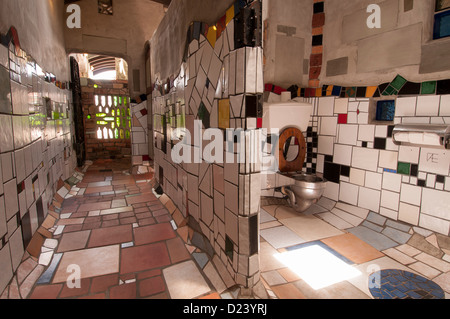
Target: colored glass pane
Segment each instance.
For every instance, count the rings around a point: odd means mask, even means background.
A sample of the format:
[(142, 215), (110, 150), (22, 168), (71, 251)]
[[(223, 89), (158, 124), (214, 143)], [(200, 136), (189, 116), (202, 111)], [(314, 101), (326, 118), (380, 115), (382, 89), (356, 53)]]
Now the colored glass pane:
[(120, 139), (124, 139), (124, 131), (122, 128), (120, 131)]

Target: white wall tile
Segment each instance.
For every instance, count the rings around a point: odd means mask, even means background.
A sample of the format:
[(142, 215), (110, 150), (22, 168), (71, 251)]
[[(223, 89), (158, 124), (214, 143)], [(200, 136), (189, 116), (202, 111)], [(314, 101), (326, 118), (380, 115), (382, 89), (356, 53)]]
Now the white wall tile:
[(375, 128), (375, 137), (382, 138), (387, 138), (387, 126), (385, 125), (377, 125)]
[(419, 162), (420, 147), (406, 146), (401, 145), (399, 148), (399, 154), (398, 161), (407, 163), (418, 164)]
[(351, 168), (350, 173), (350, 183), (355, 184), (360, 186), (364, 186), (365, 184), (366, 171), (354, 168)]
[(445, 220), (424, 214), (422, 213), (420, 216), (419, 222), (419, 226), (423, 228), (431, 230), (444, 235), (447, 236), (449, 235), (450, 223), (449, 221)]
[(348, 104), (349, 102), (347, 98), (339, 98), (335, 100), (334, 111), (334, 113), (339, 114), (347, 114), (348, 112)]
[(399, 204), (399, 200), (400, 196), (399, 193), (389, 191), (385, 190), (382, 190), (381, 197), (381, 206), (396, 211), (398, 211)]
[(318, 141), (318, 153), (321, 154), (329, 155), (333, 155), (334, 145), (334, 137), (324, 136), (319, 136)]
[[(317, 158), (317, 162), (316, 171), (319, 173), (323, 173), (324, 171), (324, 160), (325, 156), (320, 154), (318, 154)], [(450, 182), (447, 183), (449, 187), (450, 189)]]
[(420, 153), (419, 170), (427, 172), (446, 176), (449, 175), (450, 159), (450, 151), (448, 150), (434, 149), (422, 148)]
[(420, 206), (421, 202), (422, 194), (422, 189), (421, 187), (402, 183), (401, 190), (401, 195), (400, 199), (401, 201), (412, 205), (419, 206)]
[(337, 201), (339, 200), (339, 184), (331, 182), (328, 182), (324, 193), (324, 197), (328, 198), (332, 200)]
[(4, 185), (5, 207), (7, 220), (8, 220), (18, 212), (19, 208), (18, 202), (17, 185), (16, 179), (12, 179), (12, 180), (4, 184)]
[(336, 117), (320, 117), (319, 122), (320, 124), (319, 135), (323, 135), (336, 136), (337, 130), (337, 126), (338, 118)]
[(376, 172), (378, 167), (378, 163), (379, 151), (377, 150), (365, 148), (353, 147), (352, 158), (352, 166), (361, 169), (370, 170)]
[(245, 77), (246, 75), (245, 92), (247, 93), (251, 93), (255, 94), (256, 92), (257, 78), (257, 61), (258, 53), (257, 48), (247, 47), (246, 48), (246, 68)]
[(359, 125), (358, 136), (358, 140), (361, 141), (373, 142), (374, 141), (375, 129), (375, 125)]
[(339, 125), (339, 129), (338, 127), (339, 133), (338, 142), (342, 144), (354, 145), (356, 146), (358, 131), (358, 125)]
[(416, 116), (437, 116), (439, 112), (440, 97), (439, 95), (436, 95), (432, 96), (419, 96), (417, 102)]
[(448, 192), (435, 190), (433, 189), (424, 188), (422, 194), (422, 201), (421, 212), (436, 217), (445, 219), (450, 221), (450, 193)]
[(236, 65), (237, 55), (236, 51), (231, 51), (229, 57), (229, 76), (228, 81), (229, 95), (235, 95), (236, 91)]
[(358, 191), (359, 187), (350, 183), (342, 182), (340, 184), (339, 198), (339, 202), (340, 201), (356, 206), (358, 202)]
[(343, 165), (350, 166), (351, 164), (352, 146), (347, 145), (335, 144), (334, 147), (334, 153), (333, 162), (339, 164)]
[(383, 179), (382, 188), (388, 190), (394, 191), (396, 192), (400, 192), (402, 183), (402, 175), (393, 173), (385, 172), (383, 174)]
[(236, 58), (236, 94), (240, 94), (244, 93), (245, 89), (245, 65), (246, 47), (236, 50), (237, 53)]
[(396, 105), (396, 111), (395, 115), (396, 117), (405, 116), (415, 116), (416, 107), (417, 97), (404, 97), (400, 98), (397, 98)]
[(420, 212), (420, 207), (411, 205), (401, 202), (400, 201), (398, 219), (412, 225), (418, 225)]
[(398, 154), (397, 152), (380, 150), (379, 164), (379, 167), (396, 170), (398, 167), (398, 159), (397, 161)]
[(4, 196), (1, 196), (0, 199), (0, 238), (2, 238), (7, 232), (7, 223), (5, 207), (5, 201)]
[(380, 200), (381, 192), (379, 191), (363, 187), (360, 187), (358, 201), (358, 206), (364, 208), (368, 209), (374, 212), (378, 212), (379, 210), (380, 204)]
[(324, 98), (319, 98), (318, 112), (318, 116), (332, 116), (334, 115), (334, 111), (335, 97), (322, 97)]
[(442, 95), (441, 97), (440, 106), (440, 110), (439, 115), (442, 116), (450, 116), (450, 95)]
[(396, 210), (392, 210), (384, 207), (380, 207), (380, 215), (381, 215), (385, 217), (389, 218), (393, 220), (397, 220), (398, 218), (398, 212)]

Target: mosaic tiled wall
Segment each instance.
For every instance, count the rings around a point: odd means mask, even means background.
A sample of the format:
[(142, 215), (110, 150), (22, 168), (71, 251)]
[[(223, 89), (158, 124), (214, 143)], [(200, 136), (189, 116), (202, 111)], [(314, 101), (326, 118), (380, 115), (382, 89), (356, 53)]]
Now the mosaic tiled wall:
[(64, 180), (70, 177), (76, 165), (76, 156), (73, 150), (73, 123), (71, 107), (71, 94), (65, 83), (58, 82), (51, 74), (47, 73), (25, 52), (20, 47), (17, 33), (13, 33), (12, 39), (2, 36), (2, 44), (0, 44), (0, 270), (0, 291), (2, 291), (11, 279), (34, 235), (40, 235), (41, 225), (47, 215), (49, 206), (60, 180)]
[(149, 148), (148, 137), (149, 137), (147, 100), (140, 103), (132, 103), (132, 109), (131, 107), (132, 117), (132, 137), (132, 165), (141, 165), (145, 161), (149, 161)]
[[(241, 128), (246, 130), (245, 139), (249, 142), (253, 141), (254, 133), (261, 127), (263, 86), (261, 35), (261, 5), (259, 1), (237, 1), (213, 27), (202, 23), (192, 23), (188, 33), (185, 60), (178, 75), (167, 82), (158, 82), (153, 93), (154, 134), (155, 150), (155, 170), (157, 179), (167, 195), (174, 201), (194, 231), (190, 241), (208, 253), (227, 287), (237, 284), (249, 288), (254, 287), (259, 282), (259, 249), (258, 216), (260, 201), (260, 177), (258, 165), (250, 165), (247, 152), (245, 164), (237, 164), (235, 140), (231, 139), (232, 149), (230, 153), (235, 159), (234, 163), (209, 163), (204, 159), (198, 164), (174, 164), (171, 155), (173, 146), (179, 142), (171, 140), (172, 132), (179, 133), (185, 128), (194, 133), (194, 120), (201, 120), (203, 130), (215, 127), (224, 131), (229, 128)], [(193, 154), (198, 150), (192, 140), (188, 148)], [(228, 144), (224, 143), (224, 154), (226, 157)]]
[[(325, 196), (332, 199), (368, 209), (390, 218), (448, 235), (450, 230), (450, 177), (449, 173), (450, 159), (450, 152), (442, 148), (411, 146), (398, 146), (393, 143), (392, 133), (396, 124), (414, 123), (435, 124), (450, 124), (450, 80), (445, 80), (411, 83), (401, 76), (397, 76), (392, 82), (373, 87), (353, 87), (325, 86), (320, 89), (300, 89), (292, 96), (302, 96), (308, 102), (314, 105), (314, 111), (310, 122), (313, 142), (315, 142), (313, 125), (317, 120), (317, 149), (309, 148), (308, 156), (313, 162), (311, 172), (323, 173), (324, 177), (329, 181)], [(389, 103), (392, 107), (392, 121), (376, 121), (376, 109), (378, 100)]]
[(127, 81), (94, 81), (90, 79), (83, 79), (82, 86), (82, 100), (85, 128), (86, 157), (88, 160), (103, 159), (118, 159), (131, 156), (131, 129), (132, 125), (131, 116), (131, 106)]

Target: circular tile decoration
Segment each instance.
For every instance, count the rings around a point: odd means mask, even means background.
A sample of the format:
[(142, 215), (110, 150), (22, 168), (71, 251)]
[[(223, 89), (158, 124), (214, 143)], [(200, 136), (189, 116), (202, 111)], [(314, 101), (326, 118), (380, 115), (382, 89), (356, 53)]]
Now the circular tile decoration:
[(369, 289), (372, 295), (376, 299), (445, 299), (445, 294), (441, 287), (435, 283), (421, 276), (405, 271), (388, 269), (373, 273), (369, 278)]

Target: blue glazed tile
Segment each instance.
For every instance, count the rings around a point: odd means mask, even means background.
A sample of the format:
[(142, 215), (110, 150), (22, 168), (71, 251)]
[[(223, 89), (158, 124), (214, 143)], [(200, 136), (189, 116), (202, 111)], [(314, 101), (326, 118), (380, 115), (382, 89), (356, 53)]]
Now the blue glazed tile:
[(56, 253), (58, 254), (54, 254), (53, 258), (49, 266), (46, 271), (42, 274), (40, 278), (38, 279), (37, 284), (46, 284), (50, 283), (50, 282), (57, 267), (58, 266), (63, 254), (61, 253)]

